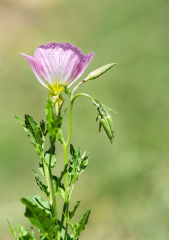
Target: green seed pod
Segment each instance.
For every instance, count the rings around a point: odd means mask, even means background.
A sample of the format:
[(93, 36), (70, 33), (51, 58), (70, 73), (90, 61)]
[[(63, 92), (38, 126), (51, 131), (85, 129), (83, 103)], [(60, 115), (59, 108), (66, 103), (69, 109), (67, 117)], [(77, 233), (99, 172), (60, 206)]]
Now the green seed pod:
[(111, 127), (110, 127), (108, 118), (106, 117), (102, 118), (100, 118), (100, 122), (104, 129), (112, 144), (112, 142), (113, 136)]
[(112, 135), (113, 139), (114, 137), (114, 128), (112, 119), (110, 115), (109, 114), (106, 118), (108, 122)]

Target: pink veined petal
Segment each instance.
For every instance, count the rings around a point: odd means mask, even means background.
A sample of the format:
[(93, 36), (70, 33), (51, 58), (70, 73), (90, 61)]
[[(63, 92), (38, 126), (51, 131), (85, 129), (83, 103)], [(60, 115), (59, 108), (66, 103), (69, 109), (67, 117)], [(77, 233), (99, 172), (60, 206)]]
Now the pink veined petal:
[(40, 82), (42, 84), (46, 87), (52, 91), (58, 91), (58, 85), (63, 84), (69, 87), (82, 75), (89, 63), (92, 59), (95, 53), (90, 53), (84, 56), (82, 52), (75, 46), (68, 43), (59, 43), (53, 42), (48, 44), (42, 45), (36, 49), (33, 57), (22, 54), (21, 55), (25, 57), (31, 67), (32, 70), (37, 78)]
[(53, 91), (53, 89), (49, 82), (46, 79), (46, 75), (45, 71), (43, 67), (39, 62), (38, 60), (30, 56), (26, 55), (22, 53), (19, 53), (24, 57), (25, 57), (29, 64), (33, 72), (37, 78), (40, 83), (50, 90)]
[(59, 78), (59, 44), (54, 42), (45, 45), (41, 45), (41, 46), (37, 48), (34, 54), (34, 59), (37, 59), (41, 64), (46, 74), (46, 78), (48, 82), (49, 82), (51, 86), (57, 84), (57, 82)]
[(82, 52), (75, 46), (68, 43), (60, 43), (60, 44), (53, 42), (53, 43), (42, 45), (35, 50), (34, 57), (34, 58), (39, 60), (42, 65), (46, 73), (47, 80), (50, 84), (52, 86), (58, 85), (58, 80), (60, 84), (71, 85), (82, 75), (86, 68), (89, 63), (93, 57), (94, 53), (87, 54), (85, 57)]
[(75, 79), (69, 84), (68, 88), (69, 87), (83, 74), (91, 60), (92, 60), (95, 54), (93, 53), (87, 53), (89, 54), (85, 55), (83, 61), (78, 64), (74, 72), (73, 73), (72, 79)]

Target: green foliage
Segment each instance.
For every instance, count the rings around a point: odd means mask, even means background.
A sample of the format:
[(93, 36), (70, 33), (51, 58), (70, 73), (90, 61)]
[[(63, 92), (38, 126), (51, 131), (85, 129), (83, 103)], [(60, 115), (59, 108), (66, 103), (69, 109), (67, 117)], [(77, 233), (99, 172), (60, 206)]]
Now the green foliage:
[(56, 192), (57, 194), (61, 196), (64, 201), (65, 199), (65, 189), (64, 184), (61, 183), (60, 179), (55, 176), (53, 176), (53, 182), (55, 186)]
[(88, 222), (89, 216), (91, 211), (90, 210), (89, 208), (82, 217), (80, 221), (78, 222), (77, 220), (75, 224), (71, 224), (70, 221), (70, 219), (65, 216), (67, 222), (69, 226), (70, 226), (72, 230), (72, 235), (70, 236), (73, 236), (73, 239), (77, 239), (80, 235), (80, 233), (84, 230), (86, 225)]
[[(49, 149), (49, 150), (45, 152), (44, 159), (42, 159), (42, 160), (39, 164), (39, 169), (40, 171), (44, 176), (47, 175), (46, 177), (49, 178), (49, 168), (50, 154), (51, 149)], [(55, 166), (56, 162), (55, 147), (54, 145), (53, 147), (53, 152), (51, 156), (51, 165), (50, 167), (53, 168)]]
[(15, 231), (11, 226), (8, 220), (7, 221), (8, 225), (11, 231), (13, 236), (14, 236), (15, 240), (18, 240), (18, 238)]
[(56, 218), (52, 218), (51, 213), (42, 206), (39, 204), (37, 204), (36, 200), (33, 198), (27, 198), (29, 199), (22, 198), (21, 201), (25, 206), (26, 204), (26, 210), (25, 215), (28, 219), (29, 217), (30, 222), (39, 229), (41, 233), (47, 237), (48, 239), (52, 239), (54, 236), (55, 231), (57, 227), (57, 220)]
[(79, 206), (81, 201), (77, 201), (75, 207), (74, 205), (74, 209), (71, 211), (69, 211), (69, 219), (73, 218), (73, 216), (74, 216), (76, 211)]
[(19, 224), (18, 224), (17, 228), (18, 226), (19, 240), (34, 240), (33, 236), (26, 230), (25, 230), (24, 226), (23, 226)]
[(66, 172), (67, 174), (67, 168), (68, 170), (69, 163), (67, 163), (64, 167), (64, 168), (61, 172), (61, 174), (59, 178), (55, 176), (53, 176), (53, 182), (55, 186), (56, 192), (57, 194), (61, 196), (64, 201), (65, 199), (65, 189), (64, 184), (61, 183), (62, 179), (65, 174)]
[(46, 136), (47, 132), (46, 125), (45, 126), (45, 121), (43, 120), (41, 120), (40, 125), (41, 130), (44, 136)]
[(17, 237), (17, 235), (13, 228), (11, 226), (8, 220), (7, 220), (9, 227), (15, 239), (16, 240), (32, 240), (36, 239), (34, 238), (34, 234), (33, 236), (32, 233), (30, 234), (27, 229), (26, 231), (23, 225), (22, 227), (22, 225), (18, 223), (17, 229), (18, 228), (19, 237)]
[(32, 169), (34, 173), (35, 177), (35, 179), (37, 183), (41, 190), (45, 193), (48, 198), (50, 198), (50, 192), (48, 191), (48, 187), (44, 184), (43, 183), (40, 177), (34, 169)]
[(97, 100), (93, 100), (93, 103), (94, 105), (98, 111), (98, 118), (97, 116), (96, 121), (99, 120), (99, 130), (100, 132), (102, 125), (104, 129), (111, 142), (112, 144), (113, 142), (114, 134), (114, 130), (113, 123), (112, 119), (107, 110), (108, 109), (112, 111), (114, 110), (110, 109), (102, 104)]
[(36, 195), (32, 197), (27, 197), (28, 200), (34, 204), (36, 204), (41, 207), (45, 209), (46, 211), (50, 213), (51, 211), (49, 203), (47, 201), (43, 201), (42, 197), (41, 197), (37, 195)]
[(80, 152), (80, 147), (76, 152), (74, 149), (72, 144), (70, 144), (70, 150), (71, 158), (69, 167), (68, 171), (69, 177), (69, 186), (72, 184), (70, 183), (75, 184), (78, 179), (79, 175), (81, 175), (84, 170), (87, 166), (88, 164), (88, 160), (90, 155), (89, 153), (86, 157), (85, 154), (85, 152), (81, 157)]
[(33, 119), (32, 117), (26, 114), (25, 115), (25, 123), (18, 117), (14, 115), (15, 119), (20, 123), (22, 124), (25, 131), (27, 132), (32, 144), (35, 146), (37, 152), (41, 157), (42, 151), (43, 153), (43, 148), (42, 146), (44, 141), (43, 138), (43, 133), (39, 126), (38, 125)]
[(69, 98), (71, 97), (71, 93), (68, 89), (67, 86), (66, 86), (62, 84), (61, 84), (58, 86), (63, 86), (64, 88), (64, 90), (66, 94)]
[(82, 231), (84, 230), (86, 225), (88, 222), (89, 216), (91, 211), (90, 210), (89, 208), (84, 215), (82, 217), (80, 221), (81, 222), (77, 222), (74, 224), (73, 231), (73, 235), (75, 239), (80, 236), (81, 231)]
[(58, 139), (60, 131), (61, 126), (62, 118), (61, 116), (56, 117), (56, 114), (54, 114), (53, 109), (53, 105), (50, 99), (47, 99), (46, 108), (46, 113), (47, 125), (47, 129), (50, 135), (51, 144), (55, 144), (53, 143)]
[[(67, 232), (67, 235), (65, 229), (65, 227), (63, 226), (60, 237), (60, 240), (64, 240), (65, 238), (65, 233), (66, 235), (67, 236), (67, 240), (74, 240), (72, 236), (70, 236)], [(58, 219), (58, 224), (60, 227), (60, 222)]]

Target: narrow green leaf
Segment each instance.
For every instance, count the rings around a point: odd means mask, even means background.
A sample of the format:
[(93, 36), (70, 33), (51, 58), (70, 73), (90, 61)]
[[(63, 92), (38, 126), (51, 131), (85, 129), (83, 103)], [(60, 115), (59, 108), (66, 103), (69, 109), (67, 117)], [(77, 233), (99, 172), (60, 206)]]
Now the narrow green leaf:
[(82, 231), (84, 230), (86, 225), (88, 222), (89, 217), (90, 213), (90, 209), (88, 209), (84, 215), (82, 217), (79, 223), (77, 221), (74, 225), (73, 234), (75, 238), (79, 237), (81, 232)]
[(45, 193), (48, 198), (50, 197), (50, 192), (48, 191), (48, 187), (44, 184), (43, 183), (41, 179), (37, 173), (34, 169), (32, 169), (34, 173), (35, 177), (35, 179), (37, 183), (41, 190)]
[(69, 217), (70, 219), (74, 216), (76, 211), (79, 206), (81, 201), (77, 201), (75, 207), (74, 205), (74, 209), (71, 211), (69, 211)]
[(14, 115), (15, 119), (24, 126), (25, 126), (25, 125), (21, 118), (17, 117), (19, 116)]
[(118, 112), (104, 105), (102, 106), (107, 109), (109, 111), (111, 111), (115, 113), (119, 113)]
[(58, 86), (63, 86), (64, 88), (64, 90), (66, 94), (69, 98), (71, 97), (71, 93), (68, 89), (67, 86), (66, 86), (62, 84), (61, 84)]
[(13, 236), (14, 236), (15, 240), (18, 240), (18, 238), (15, 231), (11, 226), (8, 220), (7, 221), (8, 225), (11, 231)]
[(56, 218), (52, 218), (50, 213), (49, 213), (42, 207), (41, 207), (33, 202), (29, 199), (22, 198), (21, 201), (25, 206), (26, 204), (26, 210), (25, 215), (28, 219), (29, 217), (30, 222), (38, 228), (43, 235), (46, 235), (47, 233), (47, 238), (50, 239), (52, 239), (54, 235), (55, 231), (57, 227), (57, 220)]
[(46, 135), (46, 130), (45, 121), (43, 120), (41, 120), (40, 125), (41, 130), (44, 136)]

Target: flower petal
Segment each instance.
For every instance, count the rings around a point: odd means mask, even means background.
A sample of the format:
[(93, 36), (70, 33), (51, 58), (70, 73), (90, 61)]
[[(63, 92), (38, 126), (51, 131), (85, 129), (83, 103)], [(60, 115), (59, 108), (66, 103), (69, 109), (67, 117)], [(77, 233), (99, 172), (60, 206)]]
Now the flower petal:
[(77, 65), (75, 70), (72, 75), (72, 79), (75, 79), (73, 80), (72, 80), (68, 87), (69, 87), (83, 74), (91, 60), (92, 60), (95, 54), (93, 53), (87, 53), (89, 54), (85, 55), (83, 61), (81, 62)]
[(61, 43), (59, 44), (54, 42), (45, 45), (41, 45), (41, 46), (37, 48), (34, 54), (34, 58), (38, 60), (41, 64), (46, 74), (46, 79), (55, 90), (58, 86), (58, 82), (67, 86), (69, 86), (73, 84), (83, 73), (94, 55), (94, 53), (90, 53), (85, 56), (83, 54), (77, 47), (68, 43)]
[(33, 72), (37, 78), (40, 83), (50, 90), (53, 91), (53, 89), (49, 82), (45, 79), (47, 79), (46, 77), (46, 73), (43, 67), (40, 62), (36, 59), (30, 56), (26, 55), (22, 53), (19, 53), (24, 57), (25, 57), (29, 64)]

